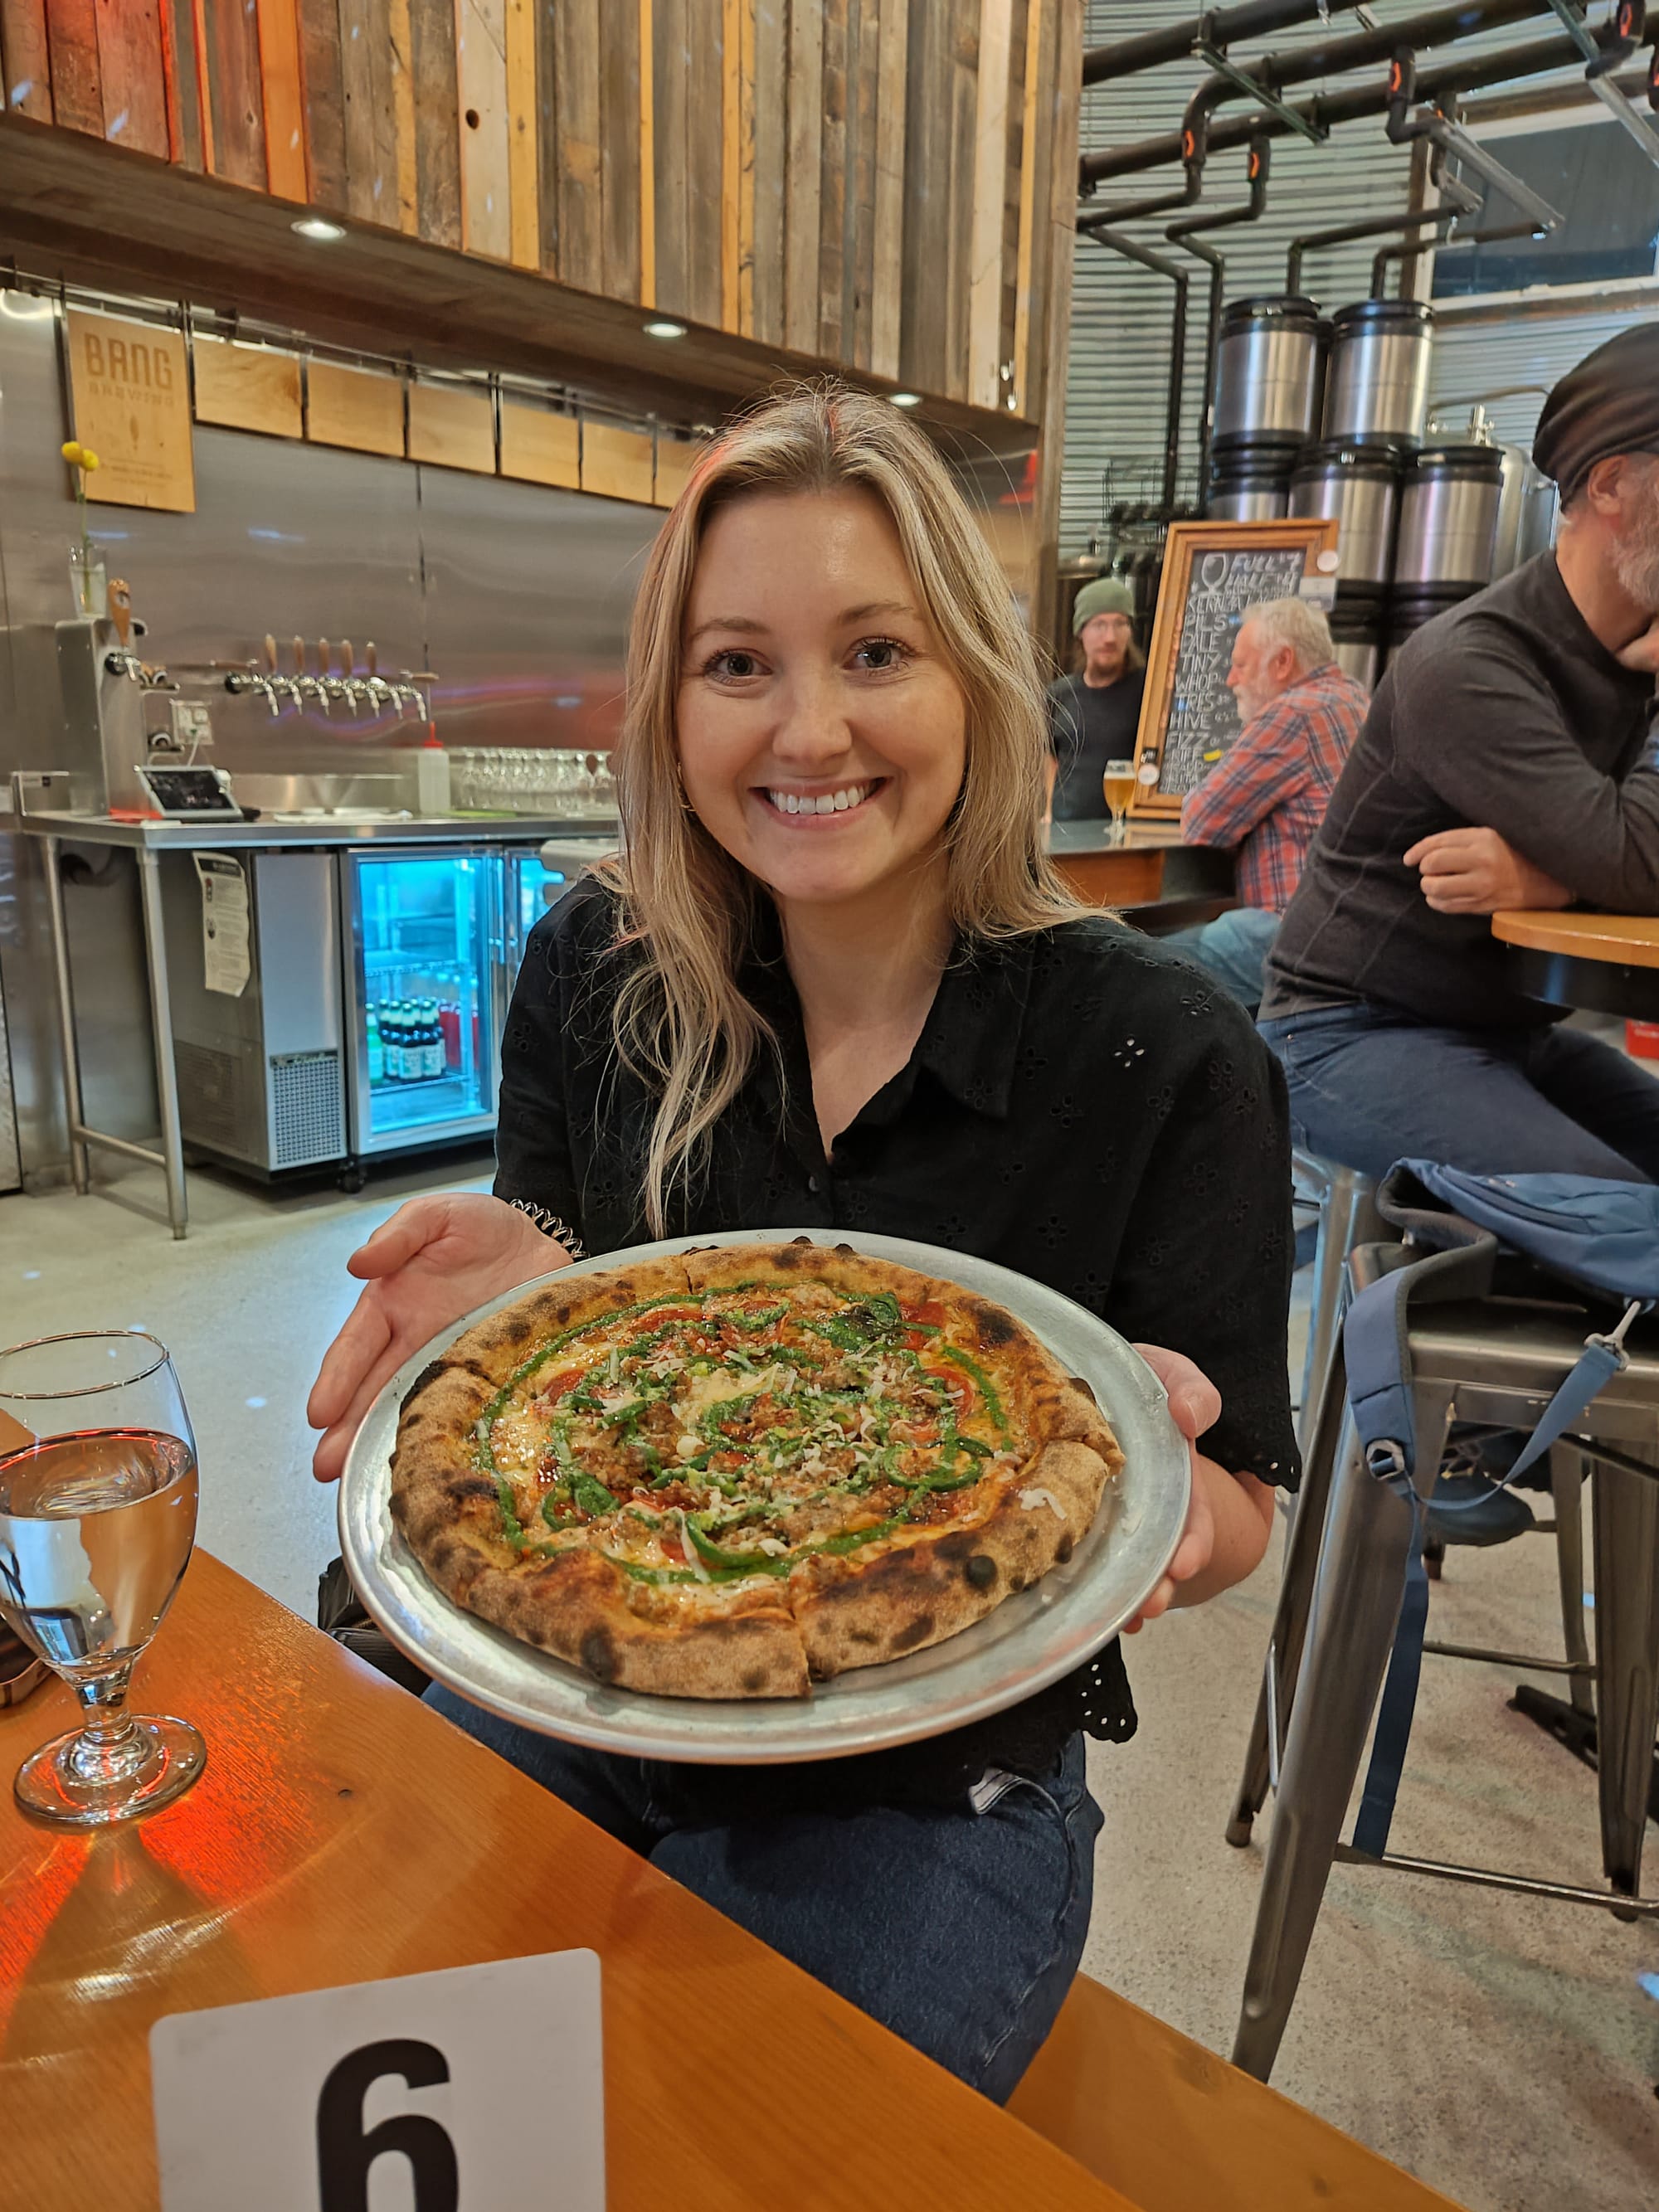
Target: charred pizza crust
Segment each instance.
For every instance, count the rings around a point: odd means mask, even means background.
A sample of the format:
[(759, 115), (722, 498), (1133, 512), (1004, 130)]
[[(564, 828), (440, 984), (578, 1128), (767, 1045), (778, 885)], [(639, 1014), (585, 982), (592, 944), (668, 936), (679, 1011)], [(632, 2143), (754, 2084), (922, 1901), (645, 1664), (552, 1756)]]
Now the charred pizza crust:
[[(1069, 1557), (1092, 1522), (1122, 1455), (1086, 1383), (1069, 1376), (1013, 1315), (959, 1286), (837, 1247), (799, 1242), (714, 1247), (538, 1288), (467, 1332), (418, 1376), (404, 1401), (392, 1463), (392, 1516), (434, 1581), (455, 1603), (606, 1684), (666, 1695), (714, 1698), (803, 1697), (814, 1680), (900, 1657), (958, 1633)], [(800, 1556), (786, 1574), (667, 1589), (638, 1578), (607, 1553), (574, 1541), (528, 1555), (509, 1533), (501, 1483), (483, 1464), (486, 1416), (552, 1341), (682, 1291), (696, 1298), (738, 1281), (784, 1293), (895, 1297), (907, 1312), (943, 1310), (949, 1340), (991, 1374), (1011, 1426), (1029, 1448), (975, 1484), (940, 1524), (898, 1527), (864, 1545)]]

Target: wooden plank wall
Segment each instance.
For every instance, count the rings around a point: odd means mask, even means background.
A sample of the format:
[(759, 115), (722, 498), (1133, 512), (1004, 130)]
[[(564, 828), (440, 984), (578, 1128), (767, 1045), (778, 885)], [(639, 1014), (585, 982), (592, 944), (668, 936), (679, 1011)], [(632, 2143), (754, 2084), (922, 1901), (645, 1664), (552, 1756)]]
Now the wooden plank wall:
[(9, 108), (273, 194), (540, 272), (564, 284), (751, 337), (810, 362), (848, 365), (939, 395), (1041, 418), (1054, 402), (1053, 310), (1070, 271), (1055, 235), (1069, 224), (1080, 31), (1079, 0), (0, 0), (0, 63)]

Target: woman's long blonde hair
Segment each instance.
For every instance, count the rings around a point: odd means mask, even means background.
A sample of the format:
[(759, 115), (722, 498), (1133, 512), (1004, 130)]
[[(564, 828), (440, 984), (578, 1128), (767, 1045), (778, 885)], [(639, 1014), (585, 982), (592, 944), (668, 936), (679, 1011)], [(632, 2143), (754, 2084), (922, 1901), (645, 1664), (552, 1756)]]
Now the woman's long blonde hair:
[(1046, 928), (1083, 910), (1049, 865), (1043, 833), (1046, 706), (1036, 654), (1001, 570), (935, 449), (888, 401), (830, 383), (793, 390), (762, 404), (721, 434), (696, 463), (650, 555), (632, 617), (623, 729), (614, 758), (625, 838), (625, 855), (601, 871), (621, 896), (621, 943), (638, 954), (614, 1004), (617, 1056), (657, 1097), (645, 1158), (645, 1213), (653, 1235), (666, 1235), (670, 1192), (696, 1176), (711, 1130), (742, 1087), (759, 1049), (776, 1041), (738, 981), (765, 890), (709, 834), (684, 799), (676, 731), (684, 623), (702, 534), (714, 514), (750, 492), (821, 493), (856, 486), (876, 495), (893, 522), (923, 608), (966, 702), (967, 763), (962, 791), (945, 830), (949, 916), (969, 945)]

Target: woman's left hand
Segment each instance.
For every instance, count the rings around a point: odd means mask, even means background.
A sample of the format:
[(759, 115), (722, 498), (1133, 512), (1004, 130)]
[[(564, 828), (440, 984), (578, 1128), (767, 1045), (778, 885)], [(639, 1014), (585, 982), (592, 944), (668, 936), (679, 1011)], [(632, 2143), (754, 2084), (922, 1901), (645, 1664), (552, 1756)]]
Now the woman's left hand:
[(1133, 1347), (1152, 1369), (1165, 1389), (1172, 1417), (1188, 1443), (1192, 1480), (1189, 1512), (1182, 1540), (1163, 1577), (1122, 1633), (1137, 1633), (1145, 1622), (1164, 1614), (1176, 1600), (1177, 1585), (1201, 1574), (1210, 1565), (1215, 1542), (1215, 1522), (1207, 1486), (1202, 1476), (1194, 1440), (1212, 1427), (1222, 1410), (1219, 1392), (1194, 1362), (1176, 1352), (1139, 1343)]

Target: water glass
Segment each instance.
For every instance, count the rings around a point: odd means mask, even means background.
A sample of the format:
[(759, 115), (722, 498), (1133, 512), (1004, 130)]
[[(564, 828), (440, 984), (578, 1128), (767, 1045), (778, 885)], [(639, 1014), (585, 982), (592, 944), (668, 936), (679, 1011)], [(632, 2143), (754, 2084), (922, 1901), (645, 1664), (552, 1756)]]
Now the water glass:
[(132, 1669), (165, 1616), (190, 1558), (197, 1522), (197, 1453), (188, 1413), (166, 1347), (146, 1331), (79, 1332), (36, 1340), (0, 1352), (0, 1615), (76, 1692), (83, 1723), (44, 1746), (23, 1763), (13, 1786), (21, 1808), (67, 1826), (99, 1828), (171, 1803), (192, 1785), (205, 1767), (206, 1747), (196, 1729), (175, 1717), (129, 1714), (125, 1704)]

